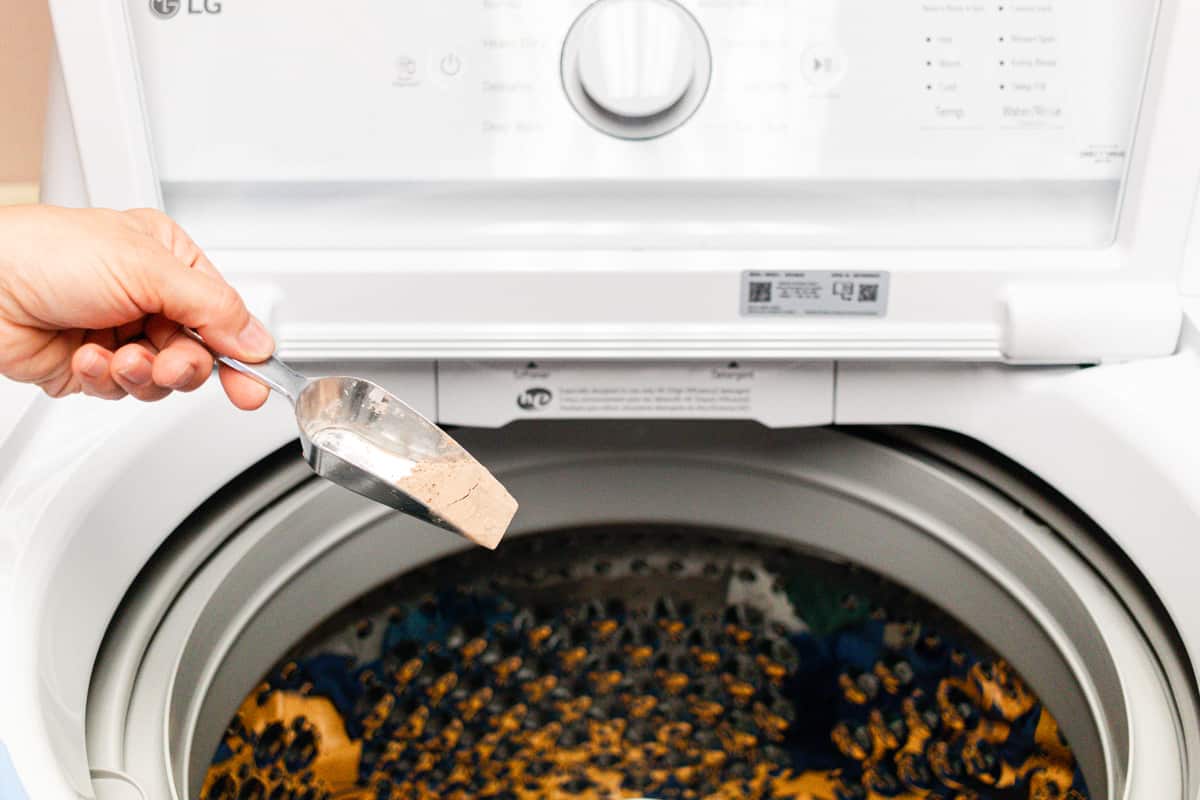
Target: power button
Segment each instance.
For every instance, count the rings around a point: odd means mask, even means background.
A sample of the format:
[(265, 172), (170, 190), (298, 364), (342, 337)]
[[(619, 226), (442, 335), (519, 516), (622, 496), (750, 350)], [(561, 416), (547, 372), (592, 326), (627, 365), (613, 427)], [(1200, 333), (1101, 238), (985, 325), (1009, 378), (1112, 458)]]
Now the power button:
[(448, 77), (455, 77), (462, 71), (463, 65), (461, 58), (456, 53), (452, 52), (443, 56), (439, 63), (439, 68), (442, 74)]

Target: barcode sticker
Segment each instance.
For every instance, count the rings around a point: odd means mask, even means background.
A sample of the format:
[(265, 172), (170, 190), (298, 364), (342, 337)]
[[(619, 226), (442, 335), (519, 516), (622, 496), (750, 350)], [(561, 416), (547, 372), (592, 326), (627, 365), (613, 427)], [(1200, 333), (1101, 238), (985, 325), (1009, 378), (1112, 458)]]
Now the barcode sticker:
[(741, 297), (741, 312), (743, 316), (856, 316), (881, 317), (886, 315), (889, 284), (889, 272), (827, 271), (744, 271), (743, 275)]

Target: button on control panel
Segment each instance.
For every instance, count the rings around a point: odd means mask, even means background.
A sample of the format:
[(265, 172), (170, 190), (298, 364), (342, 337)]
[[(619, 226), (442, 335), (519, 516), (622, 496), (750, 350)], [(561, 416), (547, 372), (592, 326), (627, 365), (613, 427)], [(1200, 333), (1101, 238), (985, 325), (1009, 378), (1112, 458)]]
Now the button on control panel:
[(439, 63), (439, 67), (444, 76), (451, 77), (457, 76), (462, 72), (463, 64), (461, 58), (455, 53), (451, 52), (442, 57)]

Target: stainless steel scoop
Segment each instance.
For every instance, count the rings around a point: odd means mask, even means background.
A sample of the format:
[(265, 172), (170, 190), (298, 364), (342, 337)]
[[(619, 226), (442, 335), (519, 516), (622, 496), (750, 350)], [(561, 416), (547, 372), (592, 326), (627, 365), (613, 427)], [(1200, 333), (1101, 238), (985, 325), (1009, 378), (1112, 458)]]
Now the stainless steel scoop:
[(517, 503), (497, 480), (445, 432), (389, 392), (369, 380), (349, 377), (304, 377), (276, 358), (251, 365), (214, 353), (219, 362), (249, 376), (288, 398), (294, 406), (304, 457), (317, 475), (359, 494), (460, 535), (492, 550), (498, 545), (517, 509)]

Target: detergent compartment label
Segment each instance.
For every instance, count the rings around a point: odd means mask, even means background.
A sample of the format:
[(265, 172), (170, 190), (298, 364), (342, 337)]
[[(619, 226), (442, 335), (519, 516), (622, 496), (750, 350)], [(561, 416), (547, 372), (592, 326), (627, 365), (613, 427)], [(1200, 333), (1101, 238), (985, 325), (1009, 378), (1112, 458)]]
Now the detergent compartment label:
[(886, 315), (889, 291), (889, 272), (837, 271), (744, 271), (742, 275), (741, 298), (741, 312), (743, 316), (862, 317), (882, 317)]
[(615, 362), (445, 362), (438, 365), (439, 422), (453, 424), (497, 426), (519, 419), (751, 419), (773, 427), (820, 424), (832, 421), (832, 362), (715, 361), (682, 363), (662, 362), (625, 363)]

